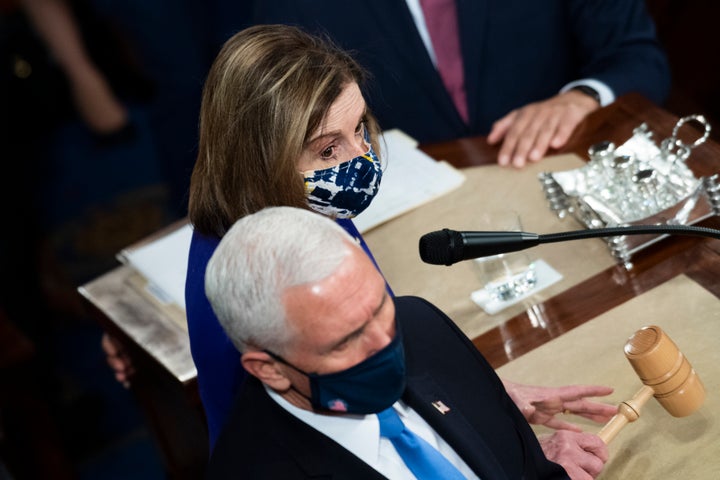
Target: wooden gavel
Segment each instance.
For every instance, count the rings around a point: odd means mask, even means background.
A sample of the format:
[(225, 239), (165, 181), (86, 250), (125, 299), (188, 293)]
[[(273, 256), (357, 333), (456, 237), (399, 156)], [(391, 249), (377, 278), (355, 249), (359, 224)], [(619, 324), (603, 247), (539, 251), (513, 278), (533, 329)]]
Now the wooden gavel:
[(618, 412), (597, 434), (607, 445), (626, 424), (639, 418), (641, 409), (650, 397), (654, 396), (669, 413), (676, 417), (683, 417), (692, 414), (701, 406), (705, 398), (705, 389), (699, 377), (686, 358), (671, 339), (658, 326), (648, 326), (640, 329), (629, 338), (624, 348), (625, 355), (644, 384), (642, 388), (630, 399), (621, 403)]

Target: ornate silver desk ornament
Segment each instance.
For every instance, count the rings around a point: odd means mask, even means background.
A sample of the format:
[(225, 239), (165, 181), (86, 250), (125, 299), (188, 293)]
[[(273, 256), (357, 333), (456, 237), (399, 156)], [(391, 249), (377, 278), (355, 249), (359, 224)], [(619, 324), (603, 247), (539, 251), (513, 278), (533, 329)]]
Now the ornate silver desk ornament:
[[(539, 176), (549, 207), (560, 219), (570, 215), (588, 229), (634, 225), (691, 225), (711, 216), (720, 214), (720, 187), (718, 175), (697, 178), (685, 163), (692, 150), (707, 140), (711, 127), (702, 114), (680, 118), (673, 130), (672, 136), (663, 140), (658, 146), (652, 139), (653, 134), (645, 123), (634, 129), (632, 137), (619, 147), (607, 141), (589, 147), (589, 162), (581, 168), (558, 172), (543, 172)], [(604, 238), (612, 254), (627, 270), (632, 268), (632, 255), (668, 235), (642, 235)], [(678, 136), (679, 129), (688, 122), (698, 122), (704, 129), (703, 135), (690, 145), (682, 142)]]

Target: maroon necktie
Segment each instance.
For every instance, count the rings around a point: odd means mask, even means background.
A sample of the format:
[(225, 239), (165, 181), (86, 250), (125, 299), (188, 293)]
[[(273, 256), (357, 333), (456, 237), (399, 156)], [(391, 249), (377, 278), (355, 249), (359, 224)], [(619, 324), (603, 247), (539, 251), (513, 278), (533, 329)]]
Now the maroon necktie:
[(468, 118), (468, 110), (464, 82), (463, 61), (460, 49), (459, 35), (455, 0), (420, 0), (421, 5), (436, 57), (438, 71), (448, 92), (449, 92), (460, 115), (467, 124)]

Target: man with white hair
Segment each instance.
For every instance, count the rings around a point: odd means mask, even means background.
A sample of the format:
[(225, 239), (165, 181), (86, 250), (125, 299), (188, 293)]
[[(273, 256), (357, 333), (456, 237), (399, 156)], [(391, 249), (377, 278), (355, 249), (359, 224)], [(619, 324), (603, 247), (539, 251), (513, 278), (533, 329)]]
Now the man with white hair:
[[(236, 398), (231, 416), (218, 440), (209, 463), (208, 478), (393, 478), (544, 479), (569, 478), (564, 469), (546, 458), (532, 429), (506, 392), (500, 379), (467, 337), (438, 309), (419, 297), (390, 297), (381, 274), (348, 234), (332, 220), (312, 212), (290, 207), (272, 207), (242, 218), (226, 234), (209, 262), (205, 280), (206, 293), (224, 329), (242, 355), (241, 364), (250, 375)], [(581, 438), (585, 479), (598, 475), (607, 459), (607, 446), (595, 435), (561, 430), (553, 435), (574, 435)], [(408, 452), (419, 445), (423, 453)]]

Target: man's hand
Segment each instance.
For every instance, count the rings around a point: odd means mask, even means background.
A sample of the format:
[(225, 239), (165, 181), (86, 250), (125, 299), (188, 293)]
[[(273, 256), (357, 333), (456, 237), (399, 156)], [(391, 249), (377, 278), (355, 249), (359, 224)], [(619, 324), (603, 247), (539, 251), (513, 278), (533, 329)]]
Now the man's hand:
[(551, 428), (569, 430), (580, 432), (580, 427), (555, 416), (560, 413), (578, 415), (599, 423), (605, 423), (617, 413), (617, 406), (588, 400), (588, 397), (606, 396), (612, 393), (614, 389), (605, 386), (577, 385), (558, 387), (545, 387), (520, 384), (503, 380), (506, 390), (523, 415), (529, 423), (541, 425)]
[(569, 90), (544, 101), (533, 103), (512, 111), (494, 123), (492, 129), (487, 138), (488, 143), (493, 145), (503, 140), (498, 156), (498, 164), (502, 166), (512, 165), (520, 169), (529, 161), (536, 162), (543, 158), (549, 148), (558, 149), (565, 145), (575, 128), (587, 115), (600, 107), (599, 103), (589, 96), (577, 91)]
[(561, 430), (549, 435), (543, 435), (538, 437), (543, 451), (548, 459), (562, 466), (572, 480), (587, 480), (596, 478), (602, 470), (609, 457), (607, 445), (596, 435), (586, 433), (572, 432), (565, 430)]

